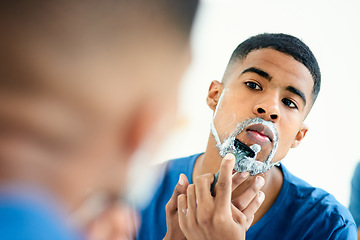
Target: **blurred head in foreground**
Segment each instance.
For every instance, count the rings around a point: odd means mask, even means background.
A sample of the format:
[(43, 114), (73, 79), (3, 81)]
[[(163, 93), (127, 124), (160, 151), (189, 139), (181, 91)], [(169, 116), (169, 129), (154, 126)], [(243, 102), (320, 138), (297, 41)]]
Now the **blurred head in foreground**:
[(1, 1), (0, 14), (0, 31), (2, 35), (0, 45), (0, 183), (17, 181), (38, 184), (54, 192), (68, 207), (73, 207), (85, 197), (87, 188), (101, 189), (114, 194), (122, 190), (129, 162), (135, 152), (141, 147), (152, 149), (167, 129), (176, 109), (177, 89), (180, 80), (190, 61), (189, 36), (198, 1), (192, 0), (179, 1), (175, 0), (136, 1), (92, 0), (86, 1), (66, 0), (56, 1), (28, 0), (12, 1)]

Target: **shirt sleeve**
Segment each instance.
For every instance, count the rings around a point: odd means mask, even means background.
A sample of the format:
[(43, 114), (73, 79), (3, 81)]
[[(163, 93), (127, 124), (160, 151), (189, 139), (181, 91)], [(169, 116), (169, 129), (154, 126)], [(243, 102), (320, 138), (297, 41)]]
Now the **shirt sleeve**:
[(349, 223), (345, 224), (341, 227), (335, 230), (329, 239), (332, 240), (357, 240), (357, 230), (356, 225), (352, 222), (347, 222)]
[(351, 193), (349, 209), (354, 218), (355, 222), (357, 226), (360, 226), (360, 164), (359, 162), (356, 168), (352, 179), (351, 186)]

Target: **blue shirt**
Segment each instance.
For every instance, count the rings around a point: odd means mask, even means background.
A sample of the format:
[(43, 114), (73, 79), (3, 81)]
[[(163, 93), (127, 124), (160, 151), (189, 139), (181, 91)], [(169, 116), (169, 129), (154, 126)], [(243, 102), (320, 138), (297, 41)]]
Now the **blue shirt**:
[(351, 193), (349, 209), (353, 216), (357, 226), (359, 227), (360, 225), (360, 163), (358, 163), (353, 176), (351, 184)]
[(44, 192), (34, 188), (27, 188), (16, 186), (7, 187), (2, 186), (0, 189), (0, 239), (5, 240), (81, 240), (80, 235), (68, 226), (65, 222), (65, 217), (54, 199)]
[[(247, 231), (246, 235), (246, 239), (255, 239), (278, 240), (285, 239), (289, 240), (300, 239), (314, 239), (318, 240), (335, 239), (357, 240), (356, 226), (352, 217), (348, 210), (338, 202), (333, 196), (321, 189), (312, 187), (307, 183), (291, 174), (282, 164), (279, 168), (283, 172), (284, 179), (281, 190), (274, 204), (262, 218)], [(188, 178), (190, 183), (192, 183), (192, 174), (195, 162), (200, 155), (200, 153), (192, 156), (173, 160), (167, 163), (167, 169), (153, 198), (149, 205), (141, 211), (142, 223), (138, 237), (141, 240), (155, 240), (162, 239), (166, 233), (166, 223), (165, 206), (170, 198), (177, 183), (180, 173), (184, 173)]]

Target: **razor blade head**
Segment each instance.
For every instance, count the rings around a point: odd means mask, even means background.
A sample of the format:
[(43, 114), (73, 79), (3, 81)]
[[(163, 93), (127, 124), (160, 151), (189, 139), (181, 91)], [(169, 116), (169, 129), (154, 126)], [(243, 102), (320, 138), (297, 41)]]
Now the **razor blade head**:
[(256, 153), (255, 152), (255, 151), (237, 139), (236, 138), (234, 144), (236, 151), (235, 155), (240, 154), (249, 158), (254, 158)]

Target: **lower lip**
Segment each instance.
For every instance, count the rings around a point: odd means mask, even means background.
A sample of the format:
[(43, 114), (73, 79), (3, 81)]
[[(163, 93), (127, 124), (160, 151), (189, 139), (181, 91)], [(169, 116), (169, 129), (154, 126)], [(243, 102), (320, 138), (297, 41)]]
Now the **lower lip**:
[(262, 145), (269, 143), (270, 143), (270, 141), (268, 137), (255, 131), (249, 130), (247, 132), (248, 137), (257, 144)]

